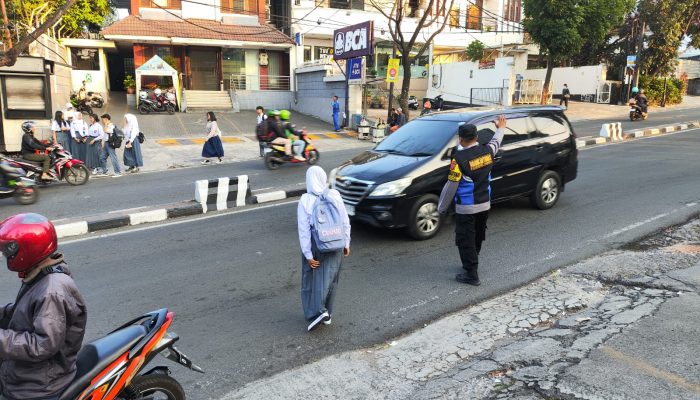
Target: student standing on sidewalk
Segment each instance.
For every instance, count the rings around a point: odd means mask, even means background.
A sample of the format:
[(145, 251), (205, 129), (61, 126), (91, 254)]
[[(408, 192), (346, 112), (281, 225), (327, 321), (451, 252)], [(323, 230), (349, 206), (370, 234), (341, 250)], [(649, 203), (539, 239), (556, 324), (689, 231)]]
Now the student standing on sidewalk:
[(69, 150), (70, 142), (71, 138), (70, 133), (70, 127), (69, 123), (65, 120), (63, 112), (59, 110), (55, 112), (55, 116), (51, 124), (52, 138), (54, 143), (60, 144), (63, 148)]
[(334, 128), (336, 132), (340, 132), (340, 104), (338, 100), (338, 96), (333, 96), (331, 105), (332, 107), (332, 116), (333, 118)]
[[(299, 202), (297, 211), (298, 223), (298, 233), (302, 255), (302, 271), (301, 296), (305, 319), (309, 322), (308, 331), (315, 329), (321, 322), (330, 326), (339, 274), (343, 256), (347, 257), (350, 253), (351, 225), (343, 201), (338, 191), (328, 188), (327, 176), (324, 170), (318, 166), (312, 166), (307, 170), (306, 177), (307, 193), (302, 196)], [(340, 250), (329, 252), (320, 252), (312, 238), (312, 224), (314, 220), (314, 211), (320, 196), (324, 194), (332, 203), (339, 213), (342, 221), (345, 246)]]
[(139, 136), (140, 131), (136, 117), (133, 114), (127, 113), (124, 118), (124, 129), (123, 129), (125, 141), (125, 147), (123, 159), (124, 165), (129, 167), (125, 171), (133, 173), (137, 173), (143, 165), (143, 159), (140, 147)]
[(71, 124), (71, 135), (72, 139), (70, 151), (73, 156), (81, 161), (85, 161), (86, 155), (86, 149), (85, 138), (87, 134), (87, 127), (83, 119), (83, 115), (79, 112), (75, 112)]
[[(258, 129), (263, 129), (268, 130), (266, 129), (261, 127), (261, 124), (265, 121), (266, 121), (268, 117), (263, 107), (261, 106), (257, 106), (256, 109), (256, 133)], [(259, 142), (259, 145), (260, 157), (264, 157), (264, 149), (263, 142)]]
[(105, 170), (101, 164), (100, 160), (100, 156), (104, 134), (104, 131), (97, 115), (91, 113), (88, 117), (89, 122), (87, 148), (87, 156), (85, 162), (86, 166), (91, 170), (94, 175), (105, 174)]
[(565, 108), (568, 109), (568, 107), (570, 96), (570, 91), (567, 84), (564, 84), (563, 87), (562, 92), (562, 96), (560, 102), (560, 106), (565, 103)]
[(216, 115), (211, 111), (207, 112), (206, 137), (206, 141), (203, 146), (202, 155), (205, 158), (202, 162), (203, 165), (211, 164), (210, 158), (218, 157), (218, 164), (223, 162), (222, 158), (224, 155), (223, 145), (220, 136), (221, 136), (221, 132), (218, 126)]
[(486, 233), (488, 214), (490, 207), (490, 175), (494, 160), (503, 138), (506, 125), (506, 118), (502, 114), (496, 122), (497, 129), (491, 141), (485, 145), (479, 145), (476, 127), (471, 124), (460, 125), (458, 132), (461, 149), (454, 154), (451, 164), (447, 182), (444, 187), (441, 194), (438, 208), (439, 214), (445, 214), (451, 203), (455, 202), (456, 219), (455, 240), (463, 267), (467, 271), (456, 276), (456, 281), (476, 286), (480, 285), (478, 274), (478, 257)]
[(118, 177), (122, 176), (121, 169), (116, 153), (116, 146), (121, 146), (121, 142), (123, 138), (123, 134), (111, 121), (111, 116), (108, 114), (103, 114), (101, 118), (105, 133), (106, 139), (102, 142), (101, 163), (106, 174), (107, 172), (107, 158), (111, 159), (112, 164), (114, 171), (113, 177)]

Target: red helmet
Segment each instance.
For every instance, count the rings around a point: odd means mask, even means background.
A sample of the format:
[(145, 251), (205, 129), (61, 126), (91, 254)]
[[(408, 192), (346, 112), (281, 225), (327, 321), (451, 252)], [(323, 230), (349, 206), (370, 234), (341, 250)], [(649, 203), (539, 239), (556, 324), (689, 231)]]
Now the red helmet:
[(8, 269), (18, 273), (22, 279), (25, 273), (51, 255), (57, 250), (57, 235), (53, 224), (44, 216), (31, 213), (25, 213), (9, 217), (0, 223), (0, 252), (6, 257)]

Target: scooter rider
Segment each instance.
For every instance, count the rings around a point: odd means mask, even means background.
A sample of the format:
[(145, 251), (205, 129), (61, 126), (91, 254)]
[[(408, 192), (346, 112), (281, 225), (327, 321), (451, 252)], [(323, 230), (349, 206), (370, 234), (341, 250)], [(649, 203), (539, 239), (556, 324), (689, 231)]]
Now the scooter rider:
[[(276, 110), (273, 110), (268, 113), (269, 117), (269, 127), (273, 132), (275, 134), (275, 138), (270, 142), (272, 144), (283, 145), (285, 149), (285, 153), (290, 159), (292, 156), (292, 141), (288, 139), (282, 122), (280, 119), (280, 111)], [(294, 157), (299, 160), (298, 156)]]
[(50, 157), (45, 154), (36, 154), (36, 151), (44, 151), (52, 147), (45, 145), (35, 138), (34, 135), (36, 131), (36, 125), (34, 121), (27, 121), (23, 123), (21, 127), (24, 133), (22, 138), (21, 149), (22, 157), (27, 160), (31, 161), (40, 162), (42, 163), (42, 173), (41, 180), (52, 180), (52, 177), (48, 173), (50, 166)]
[(75, 284), (61, 254), (56, 252), (58, 244), (55, 228), (49, 220), (39, 214), (19, 214), (0, 221), (0, 251), (7, 261), (7, 266), (10, 271), (18, 273), (22, 285), (14, 303), (0, 306), (0, 400), (35, 399), (56, 400), (75, 377), (77, 357), (84, 337), (87, 315), (85, 303)]
[(296, 134), (297, 130), (295, 125), (290, 121), (291, 112), (288, 110), (280, 110), (280, 118), (282, 122), (282, 127), (284, 128), (287, 138), (292, 141), (292, 145), (294, 153), (295, 158), (300, 161), (306, 161), (302, 154), (305, 146), (305, 141), (300, 139)]
[(640, 107), (642, 113), (647, 114), (648, 112), (648, 100), (644, 93), (644, 90), (640, 90), (636, 87), (633, 87), (632, 92), (633, 96), (634, 94), (635, 104)]

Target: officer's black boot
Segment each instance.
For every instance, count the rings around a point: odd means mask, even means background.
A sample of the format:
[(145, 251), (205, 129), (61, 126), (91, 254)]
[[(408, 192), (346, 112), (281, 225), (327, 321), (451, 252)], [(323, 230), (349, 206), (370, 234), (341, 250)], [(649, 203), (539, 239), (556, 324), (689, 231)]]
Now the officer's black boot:
[(471, 268), (467, 269), (466, 273), (462, 273), (457, 275), (455, 279), (459, 282), (475, 286), (480, 286), (480, 281), (478, 275), (478, 266), (472, 266)]

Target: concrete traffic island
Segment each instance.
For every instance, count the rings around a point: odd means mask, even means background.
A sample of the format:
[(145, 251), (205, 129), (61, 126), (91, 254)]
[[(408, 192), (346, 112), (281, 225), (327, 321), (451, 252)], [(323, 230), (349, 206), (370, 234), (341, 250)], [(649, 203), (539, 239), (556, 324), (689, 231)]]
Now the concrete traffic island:
[(415, 332), (379, 346), (334, 356), (251, 383), (226, 395), (223, 399), (306, 398), (379, 399), (573, 399), (654, 398), (697, 399), (700, 394), (700, 367), (698, 363), (700, 328), (700, 220), (695, 220), (647, 238), (633, 245), (609, 252), (554, 272), (514, 291), (479, 304), (436, 321)]

